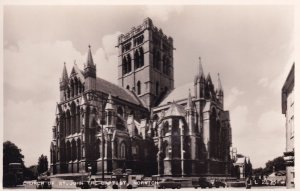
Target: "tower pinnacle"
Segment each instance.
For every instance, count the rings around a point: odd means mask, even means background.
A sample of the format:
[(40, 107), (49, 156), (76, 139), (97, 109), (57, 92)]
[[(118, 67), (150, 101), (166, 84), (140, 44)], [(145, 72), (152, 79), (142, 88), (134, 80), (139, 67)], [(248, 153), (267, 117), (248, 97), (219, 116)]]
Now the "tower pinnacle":
[(189, 91), (188, 99), (187, 103), (186, 110), (192, 110), (193, 109), (192, 102), (192, 98), (190, 88)]
[(92, 56), (91, 49), (91, 45), (88, 45), (89, 51), (88, 49), (87, 63), (87, 67), (94, 67), (93, 57)]
[(68, 80), (68, 75), (66, 67), (66, 63), (64, 61), (64, 65), (62, 75), (61, 81), (63, 82), (67, 82)]
[(218, 72), (218, 85), (217, 90), (216, 90), (218, 94), (222, 93), (223, 91), (221, 82), (220, 78), (220, 74)]
[(194, 82), (195, 84), (200, 81), (201, 78), (205, 79), (204, 75), (204, 71), (202, 65), (201, 57), (199, 57), (198, 69), (198, 73), (195, 75)]

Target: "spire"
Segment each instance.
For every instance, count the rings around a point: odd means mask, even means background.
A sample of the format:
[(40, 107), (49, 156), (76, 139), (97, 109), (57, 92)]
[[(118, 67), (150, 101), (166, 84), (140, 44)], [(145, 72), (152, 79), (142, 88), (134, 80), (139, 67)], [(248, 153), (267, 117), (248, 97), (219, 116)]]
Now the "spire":
[(221, 91), (219, 92), (223, 91), (221, 82), (220, 78), (220, 74), (218, 72), (218, 84), (217, 91)]
[(87, 46), (89, 47), (87, 59), (87, 67), (90, 66), (94, 67), (93, 57), (92, 56), (91, 49), (91, 45)]
[(202, 66), (201, 57), (199, 57), (198, 71), (198, 75), (201, 76), (203, 75), (204, 77), (204, 71)]
[(223, 95), (223, 91), (221, 82), (219, 72), (218, 74), (218, 85), (216, 91), (217, 95), (223, 96), (221, 95)]
[(195, 76), (194, 81), (195, 84), (199, 82), (200, 82), (201, 78), (204, 79), (204, 73), (201, 60), (201, 57), (199, 57), (198, 72)]
[(192, 98), (190, 88), (189, 91), (188, 99), (187, 103), (186, 110), (192, 110), (193, 109), (192, 102)]
[(66, 67), (66, 63), (64, 61), (64, 65), (62, 75), (61, 81), (63, 82), (68, 81), (68, 75)]
[(210, 80), (211, 82), (211, 77), (209, 72), (206, 79), (207, 81)]

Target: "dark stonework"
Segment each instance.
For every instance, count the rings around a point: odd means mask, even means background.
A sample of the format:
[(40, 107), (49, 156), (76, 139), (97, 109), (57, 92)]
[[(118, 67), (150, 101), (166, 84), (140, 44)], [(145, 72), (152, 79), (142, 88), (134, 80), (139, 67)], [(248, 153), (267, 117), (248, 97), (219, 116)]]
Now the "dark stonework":
[[(154, 26), (151, 19), (147, 18), (142, 24), (132, 29), (129, 33), (120, 35), (118, 39), (119, 56), (118, 73), (118, 86), (96, 76), (96, 66), (93, 60), (91, 48), (89, 45), (87, 61), (83, 70), (74, 65), (70, 74), (67, 73), (66, 66), (64, 66), (59, 88), (60, 92), (60, 101), (57, 105), (55, 120), (52, 130), (53, 135), (50, 149), (51, 153), (51, 169), (53, 174), (74, 173), (87, 173), (90, 166), (92, 174), (111, 174), (114, 169), (132, 169), (134, 174), (169, 176), (200, 176), (204, 175), (217, 176), (228, 176), (230, 164), (229, 151), (231, 144), (231, 130), (229, 112), (223, 110), (223, 102), (224, 96), (219, 75), (217, 88), (215, 88), (210, 75), (205, 76), (200, 58), (198, 71), (192, 79), (192, 83), (174, 89), (173, 43), (173, 39), (163, 34), (162, 30)], [(104, 162), (104, 169), (101, 168)]]

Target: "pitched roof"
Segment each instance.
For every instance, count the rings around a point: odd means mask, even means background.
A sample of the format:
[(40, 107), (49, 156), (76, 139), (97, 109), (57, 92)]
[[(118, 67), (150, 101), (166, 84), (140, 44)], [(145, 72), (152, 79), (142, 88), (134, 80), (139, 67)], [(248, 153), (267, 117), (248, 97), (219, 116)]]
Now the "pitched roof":
[(185, 112), (184, 107), (180, 105), (175, 103), (176, 102), (173, 102), (170, 107), (166, 112), (164, 116), (165, 117), (183, 117), (185, 116)]
[(124, 88), (112, 83), (100, 78), (97, 78), (96, 84), (96, 88), (97, 90), (108, 94), (110, 93), (113, 97), (117, 97), (121, 99), (137, 105), (143, 105), (138, 98), (134, 96), (132, 92)]
[(190, 88), (192, 90), (191, 93), (191, 97), (195, 97), (194, 90), (193, 92), (194, 86), (193, 82), (190, 83), (186, 84), (178, 87), (172, 90), (162, 101), (159, 105), (160, 106), (168, 104), (169, 102), (183, 100), (188, 98), (188, 93)]

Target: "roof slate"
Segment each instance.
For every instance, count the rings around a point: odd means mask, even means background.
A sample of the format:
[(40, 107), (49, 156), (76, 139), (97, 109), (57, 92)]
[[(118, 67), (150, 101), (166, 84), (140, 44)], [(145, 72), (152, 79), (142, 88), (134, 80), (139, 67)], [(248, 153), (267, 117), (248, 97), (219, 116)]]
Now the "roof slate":
[(175, 103), (176, 102), (173, 102), (170, 107), (166, 112), (164, 117), (174, 117), (178, 116), (183, 117), (185, 116), (185, 111), (183, 107), (183, 106), (180, 105)]
[(190, 88), (191, 92), (191, 97), (195, 97), (194, 91), (194, 86), (193, 82), (186, 84), (178, 87), (172, 90), (162, 101), (159, 105), (160, 106), (168, 104), (169, 102), (182, 100), (187, 99), (188, 99), (189, 91)]
[(117, 97), (121, 99), (137, 105), (143, 105), (139, 100), (139, 99), (134, 96), (132, 92), (124, 88), (112, 83), (100, 78), (97, 78), (96, 84), (96, 88), (97, 90), (108, 94), (110, 93), (113, 97)]

